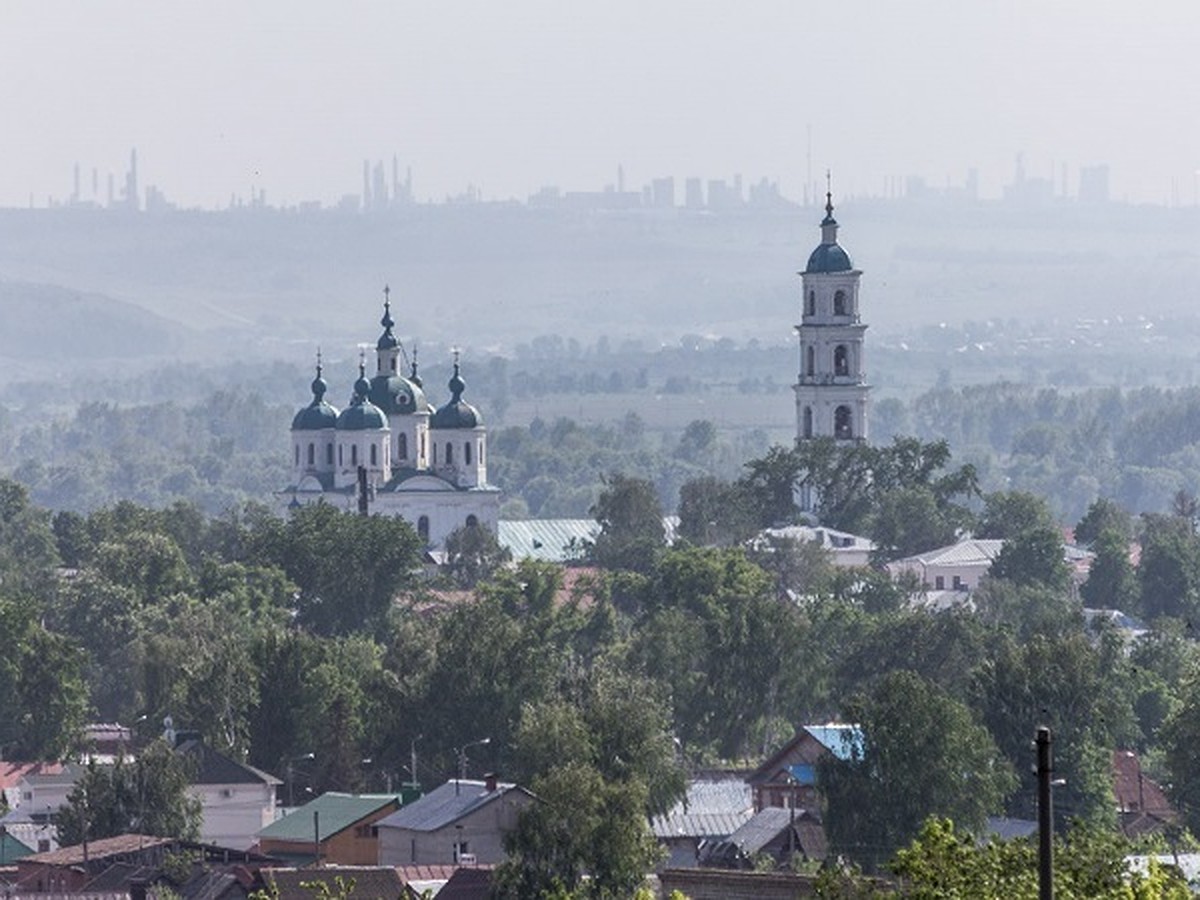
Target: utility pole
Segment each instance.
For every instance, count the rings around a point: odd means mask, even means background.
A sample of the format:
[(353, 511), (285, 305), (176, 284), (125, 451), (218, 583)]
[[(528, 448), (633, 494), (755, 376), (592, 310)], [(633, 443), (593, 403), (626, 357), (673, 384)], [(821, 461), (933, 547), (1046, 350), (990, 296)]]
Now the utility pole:
[(1039, 900), (1053, 900), (1053, 858), (1052, 765), (1052, 738), (1050, 729), (1044, 725), (1037, 729), (1036, 743), (1037, 755), (1039, 848)]

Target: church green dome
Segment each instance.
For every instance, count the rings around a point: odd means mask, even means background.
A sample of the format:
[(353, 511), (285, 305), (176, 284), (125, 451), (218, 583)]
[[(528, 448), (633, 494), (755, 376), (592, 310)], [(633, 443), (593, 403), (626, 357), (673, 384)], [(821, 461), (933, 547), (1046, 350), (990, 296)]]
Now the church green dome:
[(813, 251), (808, 260), (805, 271), (807, 273), (828, 273), (849, 271), (853, 268), (847, 253), (839, 244), (835, 243), (830, 244), (822, 243)]
[[(377, 350), (383, 350), (397, 348), (398, 342), (393, 333), (392, 329), (395, 323), (390, 314), (390, 300), (385, 299), (385, 311), (380, 323), (384, 330), (377, 342)], [(390, 294), (389, 290), (385, 287), (385, 298)]]
[(429, 404), (421, 387), (404, 377), (397, 375), (377, 375), (371, 379), (368, 395), (369, 400), (388, 414), (410, 414), (416, 412), (425, 412), (429, 410)]
[(297, 412), (291, 426), (292, 430), (313, 431), (336, 427), (338, 411), (323, 399), (327, 389), (327, 384), (321, 376), (321, 367), (318, 362), (316, 376), (311, 385), (313, 399), (311, 403)]
[(386, 415), (368, 399), (370, 384), (365, 377), (364, 366), (360, 363), (360, 373), (354, 387), (355, 393), (350, 405), (338, 415), (336, 424), (337, 430), (382, 430), (388, 428)]
[(811, 253), (804, 271), (805, 274), (846, 272), (853, 269), (848, 253), (837, 243), (838, 224), (833, 215), (832, 195), (827, 191), (826, 215), (820, 224), (822, 235), (821, 243)]
[(452, 394), (451, 400), (435, 412), (430, 421), (431, 427), (437, 429), (472, 429), (482, 424), (482, 420), (477, 410), (472, 406), (461, 399), (466, 385), (460, 374), (459, 364), (455, 362), (453, 375), (448, 384)]

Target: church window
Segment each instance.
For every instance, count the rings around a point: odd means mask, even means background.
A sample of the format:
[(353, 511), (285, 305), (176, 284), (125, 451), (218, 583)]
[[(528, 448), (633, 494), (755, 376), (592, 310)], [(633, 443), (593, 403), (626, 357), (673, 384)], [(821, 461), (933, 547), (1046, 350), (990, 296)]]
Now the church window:
[(430, 526), (428, 516), (423, 515), (419, 517), (417, 524), (417, 529), (419, 537), (426, 542), (429, 540)]
[(300, 463), (300, 450), (299, 445), (296, 445), (294, 449), (295, 462), (294, 464), (298, 467)]
[(837, 290), (834, 296), (834, 307), (833, 309), (834, 315), (847, 315), (846, 293), (842, 290)]
[(420, 456), (423, 458), (425, 455), (425, 434), (422, 432), (420, 436)]
[(343, 457), (343, 445), (338, 444), (338, 450), (337, 448), (338, 464), (339, 467), (344, 464)]
[(397, 362), (395, 357), (392, 357), (390, 361), (390, 368), (392, 372), (396, 372), (397, 368)]
[(472, 447), (470, 442), (466, 442), (464, 445), (464, 461), (466, 465), (472, 465)]
[(806, 348), (806, 374), (809, 376), (815, 376), (815, 348), (811, 346)]
[(358, 460), (357, 449), (357, 445), (351, 445), (351, 466), (357, 466)]
[(816, 297), (814, 290), (809, 290), (806, 300), (806, 304), (805, 315), (815, 315)]
[(432, 458), (433, 465), (437, 466), (438, 459), (437, 446), (435, 441), (432, 446), (432, 452), (433, 460)]
[(445, 448), (445, 465), (453, 465), (453, 445), (451, 442), (447, 442)]
[(466, 517), (466, 527), (471, 528), (477, 527), (478, 523), (477, 517), (472, 514)]
[(315, 459), (315, 447), (313, 443), (309, 443), (307, 447), (307, 462), (309, 466), (314, 465)]
[(849, 406), (841, 405), (836, 408), (834, 422), (834, 436), (838, 439), (851, 439), (854, 437), (851, 417), (851, 410)]
[(370, 464), (373, 468), (377, 466), (377, 447), (373, 443), (370, 447)]
[(482, 440), (479, 444), (479, 449), (478, 456), (480, 465), (484, 465), (485, 461), (485, 446)]
[(844, 345), (839, 345), (835, 348), (834, 355), (834, 367), (835, 375), (841, 376), (845, 376), (849, 375), (848, 355), (847, 347)]
[(803, 437), (808, 438), (813, 437), (813, 412), (811, 406), (805, 406), (803, 413)]
[(332, 466), (334, 461), (334, 445), (330, 443), (326, 445), (326, 464)]
[(402, 459), (406, 459), (408, 454), (407, 445), (407, 434), (401, 433), (398, 437), (398, 458)]

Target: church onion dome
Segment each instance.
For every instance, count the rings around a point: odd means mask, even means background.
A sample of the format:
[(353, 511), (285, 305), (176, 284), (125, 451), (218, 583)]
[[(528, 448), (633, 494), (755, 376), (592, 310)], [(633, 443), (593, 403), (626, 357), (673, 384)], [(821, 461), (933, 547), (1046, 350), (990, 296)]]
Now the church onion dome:
[(838, 223), (833, 216), (833, 207), (831, 193), (827, 192), (826, 215), (821, 223), (822, 237), (821, 243), (814, 249), (809, 258), (804, 273), (830, 273), (852, 271), (852, 265), (848, 254), (837, 242)]
[(365, 377), (364, 366), (360, 364), (360, 377), (355, 383), (355, 393), (350, 405), (337, 416), (336, 424), (337, 430), (382, 430), (388, 427), (385, 414), (368, 399), (370, 384)]
[(457, 360), (454, 365), (454, 372), (448, 384), (452, 395), (451, 400), (435, 412), (430, 423), (434, 429), (472, 429), (482, 424), (482, 419), (475, 408), (461, 399), (465, 386), (465, 381), (461, 378), (459, 365)]
[(369, 400), (389, 415), (398, 414), (410, 414), (418, 412), (428, 412), (430, 407), (422, 388), (411, 380), (398, 375), (379, 374), (371, 379), (368, 395)]
[[(384, 350), (393, 349), (398, 346), (398, 342), (392, 331), (392, 329), (395, 323), (390, 314), (390, 300), (385, 299), (385, 310), (380, 322), (384, 330), (377, 342), (377, 350)], [(385, 298), (389, 293), (388, 289), (385, 288)]]
[(312, 402), (297, 413), (293, 420), (291, 428), (295, 431), (314, 431), (337, 427), (338, 411), (324, 400), (324, 396), (327, 390), (327, 384), (321, 376), (321, 366), (318, 362), (316, 376), (311, 385), (313, 396)]

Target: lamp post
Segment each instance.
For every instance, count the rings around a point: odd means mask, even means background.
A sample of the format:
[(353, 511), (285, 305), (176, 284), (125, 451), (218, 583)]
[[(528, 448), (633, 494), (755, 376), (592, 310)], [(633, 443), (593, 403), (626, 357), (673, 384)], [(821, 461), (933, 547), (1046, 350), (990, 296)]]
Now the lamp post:
[(313, 760), (315, 757), (315, 753), (310, 752), (298, 756), (288, 757), (285, 758), (286, 767), (285, 770), (285, 775), (288, 791), (288, 806), (294, 809), (294, 782), (295, 770), (294, 763), (300, 761)]
[(458, 778), (456, 781), (456, 794), (459, 793), (459, 783), (466, 778), (468, 760), (466, 751), (471, 747), (489, 745), (491, 740), (490, 736), (485, 738), (465, 744), (456, 750), (457, 761), (458, 765)]

